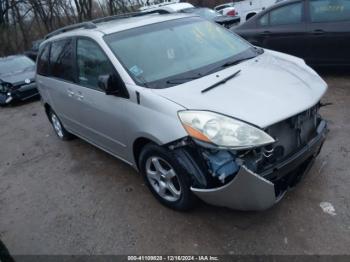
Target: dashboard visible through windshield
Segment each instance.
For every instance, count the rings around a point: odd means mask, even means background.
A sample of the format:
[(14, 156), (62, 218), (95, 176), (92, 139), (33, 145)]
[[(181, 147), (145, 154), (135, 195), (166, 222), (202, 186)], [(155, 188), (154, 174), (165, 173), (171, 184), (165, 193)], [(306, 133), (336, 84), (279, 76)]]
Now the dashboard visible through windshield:
[(115, 55), (127, 70), (134, 81), (143, 86), (154, 88), (165, 88), (201, 77), (206, 74), (215, 72), (215, 68), (220, 69), (223, 64), (256, 56), (257, 52), (252, 46), (239, 37), (218, 25), (198, 17), (190, 17), (153, 24), (120, 32), (111, 34), (103, 37)]

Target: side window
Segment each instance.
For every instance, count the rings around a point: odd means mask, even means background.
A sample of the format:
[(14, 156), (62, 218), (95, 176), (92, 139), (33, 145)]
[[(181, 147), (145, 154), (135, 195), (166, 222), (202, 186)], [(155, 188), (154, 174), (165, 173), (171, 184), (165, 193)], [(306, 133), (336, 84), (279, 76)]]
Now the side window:
[(111, 63), (107, 57), (101, 49), (96, 43), (91, 40), (85, 39), (78, 39), (77, 44), (77, 57), (78, 79), (78, 84), (94, 89), (98, 89), (98, 77), (101, 75), (115, 74), (115, 71)]
[(270, 12), (270, 25), (284, 25), (301, 23), (302, 19), (302, 3), (294, 3), (296, 4), (292, 4), (285, 6), (281, 7)]
[(49, 72), (49, 58), (50, 44), (47, 44), (43, 49), (40, 54), (38, 59), (37, 68), (37, 74), (45, 76), (48, 76)]
[(214, 10), (219, 11), (220, 11), (230, 6), (223, 5), (225, 6), (220, 6)]
[(269, 22), (269, 13), (267, 13), (258, 20), (258, 24), (261, 26), (268, 26)]
[(73, 54), (73, 39), (65, 39), (53, 42), (51, 46), (50, 60), (51, 70), (51, 76), (70, 81), (74, 82), (74, 77)]
[(346, 20), (350, 21), (350, 0), (310, 0), (310, 12), (311, 22), (329, 22), (346, 21)]

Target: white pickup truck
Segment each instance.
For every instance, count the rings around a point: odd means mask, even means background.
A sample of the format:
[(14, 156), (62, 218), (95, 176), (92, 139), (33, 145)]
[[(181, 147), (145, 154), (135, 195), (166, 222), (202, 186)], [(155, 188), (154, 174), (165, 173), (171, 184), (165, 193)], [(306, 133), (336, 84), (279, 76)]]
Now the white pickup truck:
[(247, 20), (256, 14), (260, 12), (273, 5), (280, 0), (244, 0), (240, 1), (228, 3), (227, 2), (227, 7), (223, 9), (221, 8), (223, 5), (218, 6), (213, 9), (221, 13), (226, 13), (225, 10), (226, 8), (231, 10), (234, 9), (235, 13), (235, 15), (240, 17), (240, 24), (244, 23)]

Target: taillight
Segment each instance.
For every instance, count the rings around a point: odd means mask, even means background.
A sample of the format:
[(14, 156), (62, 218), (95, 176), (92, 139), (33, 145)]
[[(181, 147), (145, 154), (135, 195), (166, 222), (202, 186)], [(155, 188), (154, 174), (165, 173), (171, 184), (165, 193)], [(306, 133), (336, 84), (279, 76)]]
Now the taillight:
[(226, 15), (231, 16), (236, 16), (236, 11), (235, 10), (231, 10), (227, 12)]

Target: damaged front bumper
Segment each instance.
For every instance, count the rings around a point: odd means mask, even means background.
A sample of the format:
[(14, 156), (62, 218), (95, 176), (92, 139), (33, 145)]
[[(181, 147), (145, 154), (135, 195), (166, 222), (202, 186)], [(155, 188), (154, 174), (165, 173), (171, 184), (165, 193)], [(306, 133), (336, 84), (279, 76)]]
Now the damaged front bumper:
[[(264, 210), (269, 208), (279, 201), (284, 195), (287, 190), (297, 184), (303, 175), (308, 172), (315, 158), (320, 152), (328, 131), (326, 121), (322, 120), (318, 126), (317, 130), (317, 134), (309, 143), (296, 153), (284, 161), (265, 171), (261, 174), (254, 173), (244, 166), (242, 166), (234, 178), (226, 185), (216, 188), (209, 189), (191, 188), (192, 192), (205, 202), (213, 205), (226, 207), (238, 210)], [(270, 179), (272, 177), (275, 179)]]
[(0, 105), (5, 105), (9, 104), (14, 100), (16, 100), (23, 101), (28, 99), (39, 95), (36, 84), (35, 82), (29, 84), (23, 85), (19, 87), (12, 87), (5, 91), (1, 91), (0, 94)]
[(1, 92), (0, 95), (0, 105), (6, 105), (10, 103), (13, 99), (13, 98), (10, 92), (4, 93)]

